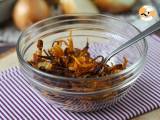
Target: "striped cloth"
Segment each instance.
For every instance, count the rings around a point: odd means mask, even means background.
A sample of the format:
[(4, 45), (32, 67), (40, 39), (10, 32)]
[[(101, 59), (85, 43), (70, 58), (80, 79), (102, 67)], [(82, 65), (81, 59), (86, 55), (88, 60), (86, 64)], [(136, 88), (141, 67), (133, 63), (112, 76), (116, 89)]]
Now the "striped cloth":
[(19, 68), (17, 67), (12, 68), (6, 71), (1, 73), (0, 77), (1, 93), (0, 101), (1, 105), (0, 109), (1, 113), (0, 118), (2, 120), (18, 120), (16, 119), (23, 120), (126, 120), (158, 108), (160, 108), (160, 54), (158, 53), (160, 50), (160, 41), (156, 38), (152, 39), (150, 36), (149, 44), (149, 48), (148, 55), (147, 64), (143, 73), (128, 93), (122, 100), (108, 108), (96, 112), (84, 113), (79, 113), (69, 112), (55, 108), (54, 106), (49, 104), (45, 101), (34, 91), (26, 81), (24, 77), (20, 72)]

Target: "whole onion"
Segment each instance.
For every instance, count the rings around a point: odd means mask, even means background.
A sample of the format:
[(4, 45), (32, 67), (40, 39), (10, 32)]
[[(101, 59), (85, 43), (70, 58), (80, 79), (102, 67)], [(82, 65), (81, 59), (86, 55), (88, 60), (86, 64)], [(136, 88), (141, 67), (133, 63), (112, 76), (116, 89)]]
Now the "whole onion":
[(103, 11), (107, 11), (113, 13), (119, 13), (127, 11), (131, 9), (134, 4), (138, 1), (140, 0), (94, 0), (96, 5)]
[(16, 4), (14, 8), (13, 15), (13, 19), (16, 26), (21, 30), (25, 29), (26, 28), (32, 24), (38, 21), (48, 17), (51, 15), (51, 9), (44, 0), (18, 0), (18, 2)]

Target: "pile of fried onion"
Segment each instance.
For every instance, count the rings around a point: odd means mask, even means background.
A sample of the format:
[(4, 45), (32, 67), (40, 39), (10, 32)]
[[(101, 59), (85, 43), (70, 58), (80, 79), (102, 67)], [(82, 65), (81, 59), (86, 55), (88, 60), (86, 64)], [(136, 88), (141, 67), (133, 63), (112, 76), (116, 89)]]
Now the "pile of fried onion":
[(120, 64), (113, 65), (113, 64), (110, 66), (105, 63), (105, 60), (103, 56), (98, 56), (94, 58), (92, 58), (88, 50), (89, 48), (89, 43), (87, 42), (86, 46), (82, 49), (76, 48), (75, 49), (73, 45), (72, 32), (70, 32), (69, 36), (66, 41), (62, 39), (60, 40), (54, 41), (50, 49), (47, 50), (43, 49), (43, 42), (42, 40), (38, 40), (37, 46), (37, 50), (34, 53), (32, 58), (28, 63), (35, 68), (39, 69), (40, 70), (51, 74), (60, 76), (69, 77), (80, 78), (101, 77), (112, 74), (117, 73), (125, 69), (127, 65), (128, 61), (124, 56), (123, 60), (124, 58), (124, 62)]

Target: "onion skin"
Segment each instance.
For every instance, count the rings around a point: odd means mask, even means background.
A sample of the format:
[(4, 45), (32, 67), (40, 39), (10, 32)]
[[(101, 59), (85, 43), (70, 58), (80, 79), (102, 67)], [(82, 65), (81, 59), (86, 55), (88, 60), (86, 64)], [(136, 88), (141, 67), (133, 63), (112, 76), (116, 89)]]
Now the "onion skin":
[(64, 14), (72, 14), (87, 13), (99, 13), (98, 9), (97, 8), (91, 0), (60, 0), (60, 7)]
[(99, 7), (99, 9), (103, 11), (107, 11), (111, 13), (120, 13), (124, 12), (129, 11), (132, 7), (138, 0), (94, 0), (95, 4)]
[(38, 21), (48, 17), (51, 15), (51, 9), (44, 0), (19, 0), (16, 4), (14, 8), (13, 15), (13, 19), (15, 24), (20, 30), (24, 30), (25, 29), (29, 26)]

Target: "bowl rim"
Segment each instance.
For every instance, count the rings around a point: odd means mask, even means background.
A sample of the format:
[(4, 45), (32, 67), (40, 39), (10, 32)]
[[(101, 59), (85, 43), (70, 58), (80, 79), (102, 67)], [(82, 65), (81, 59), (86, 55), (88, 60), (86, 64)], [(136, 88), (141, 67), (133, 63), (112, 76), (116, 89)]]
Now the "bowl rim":
[[(126, 21), (122, 21), (121, 19), (116, 18), (112, 16), (101, 14), (84, 13), (82, 14), (67, 14), (55, 16), (39, 21), (36, 23), (32, 25), (23, 31), (19, 37), (18, 41), (17, 42), (16, 48), (17, 56), (19, 60), (19, 62), (25, 66), (28, 70), (31, 70), (37, 74), (42, 76), (42, 75), (48, 78), (58, 79), (63, 80), (69, 80), (67, 79), (75, 81), (78, 80), (94, 80), (92, 79), (100, 80), (104, 80), (106, 77), (105, 75), (104, 77), (94, 78), (95, 77), (87, 78), (79, 78), (67, 77), (55, 75), (44, 72), (37, 69), (28, 64), (23, 58), (23, 57), (20, 52), (20, 43), (21, 39), (26, 32), (33, 28), (37, 25), (39, 24), (50, 20), (59, 18), (67, 16), (77, 17), (80, 16), (97, 16), (113, 19), (129, 25), (136, 29), (138, 33), (142, 32), (136, 27), (130, 23)], [(144, 47), (144, 52), (139, 60), (138, 60), (133, 64), (129, 67), (123, 70), (118, 73), (113, 74), (109, 75), (106, 76), (112, 78), (113, 77), (118, 76), (127, 72), (131, 70), (137, 66), (137, 64), (141, 63), (142, 61), (143, 63), (147, 54), (148, 46), (146, 39), (144, 37), (143, 41), (145, 48)]]

